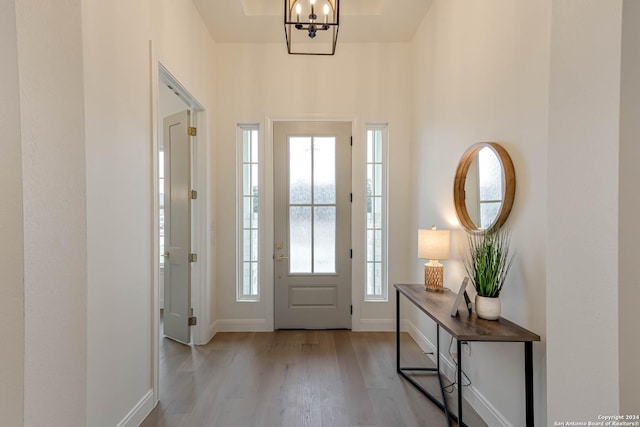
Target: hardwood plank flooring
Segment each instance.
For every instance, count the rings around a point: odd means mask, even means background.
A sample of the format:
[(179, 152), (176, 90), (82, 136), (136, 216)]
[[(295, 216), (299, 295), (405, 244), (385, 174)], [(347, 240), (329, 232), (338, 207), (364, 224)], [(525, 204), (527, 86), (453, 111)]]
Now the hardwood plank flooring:
[[(277, 331), (270, 333), (218, 333), (210, 343), (204, 346), (186, 346), (165, 338), (161, 340), (160, 359), (160, 402), (143, 423), (142, 427), (278, 427), (338, 427), (362, 426), (395, 427), (446, 426), (446, 417), (436, 406), (398, 375), (395, 370), (395, 333), (336, 331)], [(402, 334), (402, 365), (433, 366), (430, 360), (419, 348), (408, 334)], [(486, 426), (467, 405), (464, 412), (465, 422), (471, 426)], [(422, 376), (420, 381), (436, 392), (438, 387), (436, 376)], [(450, 400), (450, 407), (456, 403)]]

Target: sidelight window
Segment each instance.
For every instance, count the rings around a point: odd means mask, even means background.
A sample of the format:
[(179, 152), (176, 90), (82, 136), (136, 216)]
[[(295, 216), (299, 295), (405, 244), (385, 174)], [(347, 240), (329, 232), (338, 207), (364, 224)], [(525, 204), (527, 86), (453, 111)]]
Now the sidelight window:
[(238, 262), (237, 301), (257, 301), (259, 297), (259, 224), (260, 205), (259, 198), (259, 132), (258, 125), (238, 125), (238, 181), (239, 185), (238, 198)]
[(366, 262), (365, 266), (366, 286), (365, 301), (387, 301), (388, 296), (387, 283), (387, 154), (387, 125), (367, 125), (366, 132), (366, 177), (366, 199), (365, 203), (366, 215)]

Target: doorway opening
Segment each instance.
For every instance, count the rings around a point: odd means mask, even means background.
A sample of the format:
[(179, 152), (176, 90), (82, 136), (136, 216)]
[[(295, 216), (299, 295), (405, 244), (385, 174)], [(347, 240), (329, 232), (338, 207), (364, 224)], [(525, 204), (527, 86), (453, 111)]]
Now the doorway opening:
[(169, 339), (185, 345), (199, 345), (207, 342), (210, 325), (209, 279), (211, 274), (208, 254), (211, 249), (207, 231), (210, 216), (209, 203), (209, 174), (206, 117), (206, 110), (191, 94), (152, 54), (152, 62), (158, 65), (152, 72), (153, 91), (152, 110), (154, 135), (151, 152), (153, 168), (152, 181), (152, 241), (151, 245), (153, 276), (151, 324), (151, 349), (154, 403), (159, 400), (160, 380), (160, 345), (163, 340)]
[[(158, 129), (158, 161), (159, 241), (158, 251), (160, 255), (159, 260), (160, 335), (188, 344), (191, 340), (188, 322), (181, 321), (184, 315), (190, 316), (190, 303), (191, 274), (188, 256), (191, 251), (191, 211), (186, 192), (182, 198), (178, 193), (181, 188), (191, 187), (191, 142), (187, 131), (191, 124), (191, 108), (171, 86), (161, 81), (159, 87), (159, 120), (162, 124)], [(165, 335), (165, 327), (167, 319), (169, 324)]]

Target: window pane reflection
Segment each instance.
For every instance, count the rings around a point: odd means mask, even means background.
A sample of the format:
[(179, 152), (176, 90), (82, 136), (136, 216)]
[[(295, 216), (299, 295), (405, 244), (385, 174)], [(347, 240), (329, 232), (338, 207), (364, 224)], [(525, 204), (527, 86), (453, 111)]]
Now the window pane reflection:
[(336, 199), (335, 162), (336, 164), (335, 151), (335, 137), (315, 137), (313, 140), (313, 172), (314, 204), (334, 204)]
[(312, 152), (311, 149), (311, 137), (291, 137), (289, 140), (289, 198), (290, 204), (308, 204), (312, 202), (311, 193)]
[(479, 176), (480, 198), (481, 201), (496, 200), (502, 200), (502, 168), (499, 160), (496, 154), (489, 148), (486, 147), (479, 151)]
[(329, 207), (314, 207), (314, 273), (335, 273), (335, 241), (336, 237), (335, 233), (336, 227), (336, 208), (333, 206)]
[(311, 207), (305, 206), (290, 206), (289, 218), (290, 254), (290, 273), (311, 273), (312, 261), (312, 232)]

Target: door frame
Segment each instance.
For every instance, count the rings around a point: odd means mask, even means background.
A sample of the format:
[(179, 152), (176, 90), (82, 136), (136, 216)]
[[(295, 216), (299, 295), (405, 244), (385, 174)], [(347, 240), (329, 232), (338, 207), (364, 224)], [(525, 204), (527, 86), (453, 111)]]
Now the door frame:
[(350, 122), (353, 141), (351, 161), (351, 185), (353, 196), (353, 202), (351, 208), (351, 244), (354, 252), (351, 264), (351, 303), (353, 307), (353, 312), (351, 318), (351, 330), (360, 330), (360, 315), (361, 303), (364, 299), (364, 289), (361, 284), (364, 279), (364, 261), (362, 252), (364, 248), (364, 215), (358, 214), (365, 211), (363, 203), (365, 171), (364, 163), (360, 161), (365, 155), (362, 137), (364, 129), (358, 114), (300, 114), (298, 115), (265, 115), (264, 152), (264, 220), (260, 237), (264, 243), (260, 248), (261, 259), (266, 261), (260, 265), (261, 271), (260, 280), (263, 285), (263, 292), (266, 308), (267, 330), (274, 330), (275, 324), (275, 288), (273, 254), (274, 254), (274, 152), (273, 128), (275, 122)]
[(154, 407), (159, 399), (159, 388), (160, 366), (159, 356), (160, 338), (160, 304), (159, 221), (158, 179), (159, 175), (158, 157), (159, 147), (159, 128), (164, 125), (159, 113), (159, 89), (161, 84), (169, 84), (191, 109), (191, 126), (198, 128), (197, 134), (193, 139), (191, 172), (194, 189), (198, 191), (198, 202), (192, 207), (191, 242), (193, 251), (198, 254), (198, 262), (192, 263), (191, 288), (191, 305), (198, 320), (198, 324), (192, 327), (191, 336), (193, 345), (205, 344), (211, 339), (209, 323), (211, 316), (210, 298), (211, 268), (210, 258), (211, 248), (208, 230), (211, 216), (210, 207), (210, 176), (207, 111), (204, 107), (192, 94), (169, 70), (157, 56), (152, 43), (150, 43), (151, 103), (151, 131), (152, 137), (150, 154), (152, 174), (151, 179), (150, 215), (151, 219), (150, 241), (151, 263), (150, 317), (151, 375)]

